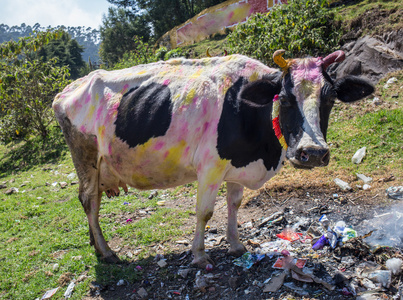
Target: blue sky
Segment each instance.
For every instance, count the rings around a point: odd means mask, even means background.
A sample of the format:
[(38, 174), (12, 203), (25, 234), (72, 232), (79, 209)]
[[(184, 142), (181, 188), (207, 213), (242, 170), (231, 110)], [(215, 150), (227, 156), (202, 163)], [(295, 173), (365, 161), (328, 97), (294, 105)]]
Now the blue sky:
[(0, 24), (3, 23), (9, 26), (25, 24), (31, 26), (38, 22), (43, 27), (51, 26), (54, 27), (58, 25), (73, 26), (85, 26), (99, 29), (99, 27), (102, 23), (102, 16), (107, 15), (108, 7), (113, 6), (105, 0), (0, 0)]

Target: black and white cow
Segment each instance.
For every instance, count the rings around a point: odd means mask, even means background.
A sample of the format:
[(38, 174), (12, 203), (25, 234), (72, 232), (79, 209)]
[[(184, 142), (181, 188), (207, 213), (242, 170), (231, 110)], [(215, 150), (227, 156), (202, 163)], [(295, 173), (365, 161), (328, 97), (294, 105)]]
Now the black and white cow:
[(272, 69), (256, 60), (240, 55), (193, 60), (177, 59), (113, 71), (97, 70), (67, 86), (54, 100), (53, 109), (67, 141), (80, 182), (79, 197), (88, 218), (91, 242), (106, 261), (116, 262), (118, 258), (107, 245), (98, 222), (98, 216), (102, 192), (110, 196), (118, 195), (120, 186), (127, 192), (127, 185), (140, 189), (163, 189), (198, 180), (198, 192), (196, 209), (197, 221), (193, 245), (194, 263), (202, 267), (212, 262), (204, 250), (204, 232), (207, 221), (212, 217), (218, 189), (223, 181), (227, 181), (228, 224), (227, 239), (230, 244), (229, 254), (240, 255), (246, 251), (239, 239), (237, 228), (237, 212), (241, 202), (244, 187), (256, 190), (277, 173), (286, 157), (297, 168), (309, 168), (328, 165), (329, 159), (329, 149), (326, 143), (326, 134), (330, 112), (336, 98), (344, 102), (356, 101), (369, 95), (375, 90), (370, 83), (353, 76), (332, 81), (326, 73), (326, 68), (329, 64), (344, 60), (344, 52), (338, 51), (326, 57), (284, 60), (281, 51), (275, 53), (274, 59), (283, 70)]

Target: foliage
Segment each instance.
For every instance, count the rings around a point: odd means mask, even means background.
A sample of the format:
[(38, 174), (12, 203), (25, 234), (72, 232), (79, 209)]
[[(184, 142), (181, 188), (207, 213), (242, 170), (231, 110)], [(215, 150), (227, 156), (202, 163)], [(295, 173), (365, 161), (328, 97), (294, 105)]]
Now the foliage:
[(168, 50), (167, 48), (163, 46), (163, 47), (158, 48), (155, 53), (156, 60), (165, 60), (166, 52), (167, 54)]
[(167, 60), (171, 58), (175, 58), (182, 57), (184, 56), (184, 52), (182, 48), (175, 48), (177, 49), (173, 49), (166, 53), (165, 59)]
[(273, 8), (271, 12), (266, 15), (258, 14), (251, 16), (245, 23), (238, 25), (234, 31), (228, 36), (228, 43), (232, 53), (244, 54), (258, 59), (267, 64), (272, 63), (272, 56), (275, 51), (279, 49), (286, 49), (289, 56), (319, 55), (326, 54), (333, 51), (338, 45), (340, 34), (339, 30), (335, 24), (333, 12), (328, 9), (328, 5), (326, 0), (292, 0), (286, 5), (278, 5)]
[(33, 58), (38, 50), (47, 44), (52, 40), (60, 38), (63, 34), (59, 31), (39, 32), (36, 36), (20, 38), (18, 42), (12, 41), (0, 45), (0, 141), (7, 143), (14, 139), (23, 138), (29, 138), (31, 134), (38, 135), (44, 140), (48, 137), (48, 128), (55, 117), (51, 108), (51, 104), (55, 95), (65, 86), (69, 83), (69, 72), (66, 66), (60, 67), (56, 65), (57, 61), (55, 58), (45, 61)]
[(136, 51), (137, 47), (142, 45), (137, 44), (140, 36), (142, 42), (148, 42), (150, 35), (150, 29), (144, 17), (138, 16), (133, 16), (123, 9), (109, 8), (108, 14), (109, 15), (103, 18), (103, 24), (100, 29), (102, 41), (100, 47), (100, 56), (105, 63), (110, 67), (117, 63), (121, 59), (122, 59), (125, 53), (131, 51)]
[(157, 61), (153, 51), (152, 46), (147, 43), (141, 41), (137, 36), (132, 39), (136, 42), (135, 50), (124, 53), (122, 58), (120, 59), (118, 63), (114, 65), (113, 69), (120, 69), (132, 67), (136, 65), (149, 63)]
[(140, 15), (146, 18), (152, 26), (154, 39), (157, 39), (171, 29), (176, 26), (186, 21), (205, 9), (226, 1), (224, 0), (107, 0), (111, 3), (130, 12), (133, 16)]
[[(64, 26), (60, 25), (54, 28), (56, 30), (62, 30), (66, 32), (70, 35), (72, 39), (76, 40), (80, 46), (84, 47), (84, 51), (82, 53), (83, 60), (87, 61), (90, 57), (93, 62), (97, 63), (99, 59), (98, 53), (100, 40), (100, 34), (99, 30), (90, 27), (78, 26), (79, 27)], [(21, 25), (9, 26), (5, 24), (0, 24), (0, 43), (7, 42), (12, 40), (17, 41), (21, 37), (26, 37), (40, 31), (44, 31), (52, 29), (50, 26), (47, 28), (43, 27), (38, 23), (32, 26), (22, 23)]]
[(56, 65), (60, 67), (64, 66), (68, 66), (70, 73), (72, 79), (76, 79), (84, 75), (83, 70), (85, 70), (85, 63), (82, 58), (83, 47), (79, 45), (77, 41), (71, 38), (69, 34), (62, 30), (60, 38), (52, 40), (47, 44), (42, 47), (37, 53), (37, 57), (41, 58), (44, 61), (48, 61), (53, 58), (57, 58)]

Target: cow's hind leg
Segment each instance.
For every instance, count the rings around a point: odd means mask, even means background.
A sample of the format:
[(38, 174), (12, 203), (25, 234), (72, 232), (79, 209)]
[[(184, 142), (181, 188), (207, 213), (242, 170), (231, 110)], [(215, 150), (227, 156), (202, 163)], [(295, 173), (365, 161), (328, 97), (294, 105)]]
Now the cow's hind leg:
[(247, 251), (246, 250), (245, 246), (241, 243), (239, 239), (239, 235), (237, 225), (237, 217), (238, 209), (241, 203), (243, 194), (243, 186), (239, 185), (239, 184), (227, 182), (227, 196), (228, 216), (227, 239), (230, 244), (230, 248), (228, 254), (235, 256), (240, 256)]
[(102, 193), (101, 191), (96, 194), (88, 194), (84, 191), (80, 191), (79, 198), (83, 206), (89, 222), (90, 242), (95, 248), (97, 252), (101, 255), (101, 259), (109, 263), (116, 263), (120, 261), (116, 254), (110, 249), (108, 245), (103, 236), (102, 231), (99, 224), (99, 211)]
[(108, 262), (119, 262), (118, 258), (108, 246), (103, 236), (99, 223), (99, 210), (102, 192), (99, 188), (99, 180), (98, 151), (97, 143), (95, 137), (84, 134), (75, 129), (67, 118), (62, 116), (58, 116), (58, 121), (62, 128), (67, 143), (69, 147), (79, 180), (79, 198), (89, 221), (90, 244), (94, 246), (96, 250), (101, 256), (102, 259)]

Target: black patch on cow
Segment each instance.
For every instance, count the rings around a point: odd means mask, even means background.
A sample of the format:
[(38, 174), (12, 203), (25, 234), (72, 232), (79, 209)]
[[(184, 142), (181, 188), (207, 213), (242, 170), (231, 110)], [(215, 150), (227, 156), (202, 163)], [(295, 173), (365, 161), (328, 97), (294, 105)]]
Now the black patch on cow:
[(165, 135), (171, 123), (172, 113), (171, 92), (167, 86), (156, 83), (152, 83), (148, 85), (130, 89), (122, 98), (118, 110), (117, 118), (115, 122), (116, 128), (116, 136), (124, 141), (132, 148), (145, 143), (151, 138)]
[(229, 88), (225, 96), (222, 113), (218, 126), (218, 132), (217, 147), (218, 153), (221, 158), (230, 160), (232, 165), (238, 168), (247, 166), (250, 163), (262, 159), (267, 170), (277, 167), (280, 159), (282, 150), (273, 130), (271, 118), (272, 102), (274, 95), (280, 92), (280, 81), (278, 76), (275, 81), (267, 79), (260, 80), (250, 83), (244, 78), (240, 78), (233, 86)]

